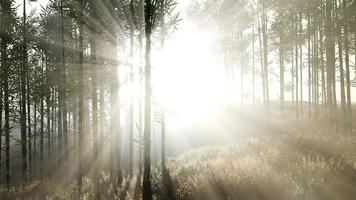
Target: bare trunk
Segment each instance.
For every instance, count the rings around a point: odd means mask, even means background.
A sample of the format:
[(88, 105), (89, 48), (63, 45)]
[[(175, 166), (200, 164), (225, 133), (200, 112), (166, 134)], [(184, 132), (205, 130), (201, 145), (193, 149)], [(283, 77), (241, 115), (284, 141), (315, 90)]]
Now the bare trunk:
[[(97, 41), (96, 24), (91, 22), (90, 44), (91, 54), (90, 56), (91, 60), (91, 84), (92, 106), (92, 123), (93, 145), (93, 173), (94, 189), (95, 199), (100, 199), (100, 193), (99, 170), (100, 172), (99, 165), (99, 160), (98, 135), (99, 130), (98, 129), (98, 109), (97, 78)], [(97, 19), (96, 9), (96, 5), (95, 1), (90, 3), (90, 14), (93, 21)]]
[(347, 123), (349, 130), (352, 130), (352, 117), (351, 98), (351, 88), (350, 73), (350, 69), (349, 50), (349, 28), (348, 26), (349, 22), (347, 9), (346, 0), (343, 0), (344, 22), (345, 23), (344, 28), (344, 41), (345, 55), (346, 81), (346, 89), (347, 109)]
[(302, 14), (300, 11), (299, 18), (299, 41), (298, 41), (300, 45), (300, 113), (303, 114), (303, 42), (302, 37), (303, 39), (302, 33), (303, 35), (302, 18)]
[(27, 52), (26, 23), (26, 1), (24, 0), (23, 3), (24, 8), (23, 11), (23, 56), (21, 74), (21, 111), (20, 115), (21, 129), (21, 141), (22, 163), (22, 173), (24, 181), (27, 182), (27, 150), (26, 146), (27, 142), (26, 127), (26, 96), (27, 98), (26, 91), (26, 85), (27, 63)]
[(298, 45), (299, 41), (298, 32), (298, 15), (296, 11), (295, 14), (295, 42), (296, 40), (295, 49), (295, 56), (296, 66), (295, 64), (296, 72), (295, 70), (296, 78), (296, 118), (299, 119), (299, 81), (298, 68), (299, 62), (298, 64), (299, 59), (298, 52)]
[(263, 46), (263, 57), (265, 81), (265, 85), (266, 103), (267, 113), (269, 113), (269, 78), (268, 73), (269, 75), (268, 64), (268, 55), (267, 30), (267, 17), (265, 5), (263, 5), (262, 16), (262, 28)]
[(260, 25), (260, 20), (258, 20), (259, 39), (260, 53), (260, 57), (261, 71), (262, 87), (262, 93), (264, 106), (266, 103), (266, 93), (265, 88), (266, 90), (265, 83), (266, 85), (265, 80), (264, 63), (263, 54), (262, 37), (262, 33), (261, 29), (262, 29)]
[[(79, 24), (79, 78), (78, 88), (79, 92), (79, 118), (78, 151), (78, 184), (78, 197), (81, 198), (82, 192), (82, 178), (84, 174), (83, 162), (84, 146), (83, 141), (84, 143), (84, 89), (83, 85), (84, 79), (84, 63), (83, 65), (84, 59), (84, 36), (83, 23), (84, 17), (82, 11), (80, 11)], [(84, 7), (84, 1), (82, 0), (78, 3), (80, 4), (80, 8), (83, 9)]]
[(253, 24), (252, 31), (253, 36), (252, 37), (252, 44), (253, 42), (252, 47), (252, 86), (253, 90), (252, 91), (252, 102), (254, 107), (255, 105), (255, 24)]
[[(312, 81), (312, 77), (314, 73), (314, 69), (312, 72), (311, 65), (311, 61), (312, 63), (311, 56), (311, 37), (310, 30), (311, 25), (310, 14), (308, 11), (308, 18), (307, 16), (308, 21), (307, 32), (308, 30), (307, 36), (308, 34), (308, 39), (307, 37), (308, 43), (308, 104), (309, 118), (311, 118), (312, 112), (311, 108), (312, 100), (312, 91), (314, 91), (314, 86), (313, 82)], [(316, 94), (313, 92), (314, 96)]]
[(282, 19), (279, 25), (279, 54), (280, 80), (280, 110), (283, 111), (284, 107), (284, 68), (284, 47), (284, 34), (282, 30), (283, 30), (284, 24), (283, 22), (284, 14), (282, 11), (280, 14)]
[[(10, 156), (10, 120), (9, 116), (10, 112), (9, 105), (9, 86), (8, 82), (9, 78), (9, 68), (7, 58), (8, 54), (7, 53), (7, 43), (6, 39), (2, 39), (1, 44), (1, 80), (3, 80), (3, 82), (1, 82), (4, 92), (4, 112), (5, 116), (4, 120), (4, 128), (3, 132), (5, 136), (5, 164), (6, 184), (9, 188), (11, 179)], [(0, 5), (1, 5), (3, 9), (8, 10), (7, 6), (5, 2), (1, 2)], [(2, 22), (2, 24), (6, 22), (4, 17)]]
[(144, 167), (143, 188), (143, 200), (152, 200), (151, 175), (151, 43), (152, 25), (152, 21), (151, 14), (154, 10), (151, 0), (145, 0), (145, 26), (146, 46), (146, 50), (145, 59), (146, 63), (145, 70), (145, 115), (144, 125), (145, 123), (144, 130)]

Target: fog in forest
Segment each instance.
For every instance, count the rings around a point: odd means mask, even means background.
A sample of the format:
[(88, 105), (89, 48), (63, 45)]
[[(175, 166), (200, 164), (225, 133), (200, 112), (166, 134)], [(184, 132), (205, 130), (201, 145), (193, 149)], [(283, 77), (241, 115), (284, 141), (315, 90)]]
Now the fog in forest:
[(356, 125), (355, 121), (356, 83), (356, 0), (350, 0), (88, 0), (0, 0), (0, 199), (145, 199), (214, 200), (227, 199), (308, 199), (313, 200), (336, 199), (356, 199)]

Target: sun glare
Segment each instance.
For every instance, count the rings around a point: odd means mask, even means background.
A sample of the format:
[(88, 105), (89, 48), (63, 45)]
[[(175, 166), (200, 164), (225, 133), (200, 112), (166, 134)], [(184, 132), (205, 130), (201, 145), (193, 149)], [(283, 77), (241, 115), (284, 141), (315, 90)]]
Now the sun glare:
[(157, 52), (153, 55), (153, 59), (155, 75), (153, 78), (153, 91), (155, 99), (159, 104), (163, 104), (176, 112), (181, 116), (187, 117), (191, 120), (201, 120), (209, 115), (206, 113), (211, 111), (220, 104), (223, 96), (223, 71), (218, 66), (218, 61), (215, 56), (211, 53), (210, 42), (212, 35), (208, 33), (199, 32), (188, 26), (187, 28), (179, 32), (176, 37), (168, 41), (163, 50)]

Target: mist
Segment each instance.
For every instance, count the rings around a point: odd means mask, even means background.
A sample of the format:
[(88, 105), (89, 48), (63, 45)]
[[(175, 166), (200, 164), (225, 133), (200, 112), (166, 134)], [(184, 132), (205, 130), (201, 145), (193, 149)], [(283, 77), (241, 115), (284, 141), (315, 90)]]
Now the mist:
[(356, 199), (355, 109), (356, 79), (356, 0), (321, 1), (291, 0), (77, 0), (1, 0), (0, 5), (0, 199), (144, 199), (218, 200), (223, 199), (308, 199), (312, 200), (337, 199)]

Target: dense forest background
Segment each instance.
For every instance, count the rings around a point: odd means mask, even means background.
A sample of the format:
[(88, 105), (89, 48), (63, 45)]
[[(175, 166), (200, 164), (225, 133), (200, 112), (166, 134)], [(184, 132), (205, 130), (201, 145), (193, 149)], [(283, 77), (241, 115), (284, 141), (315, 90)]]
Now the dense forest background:
[(0, 199), (356, 199), (356, 171), (355, 120), (356, 76), (356, 0), (350, 0), (135, 0), (22, 0), (0, 0)]

